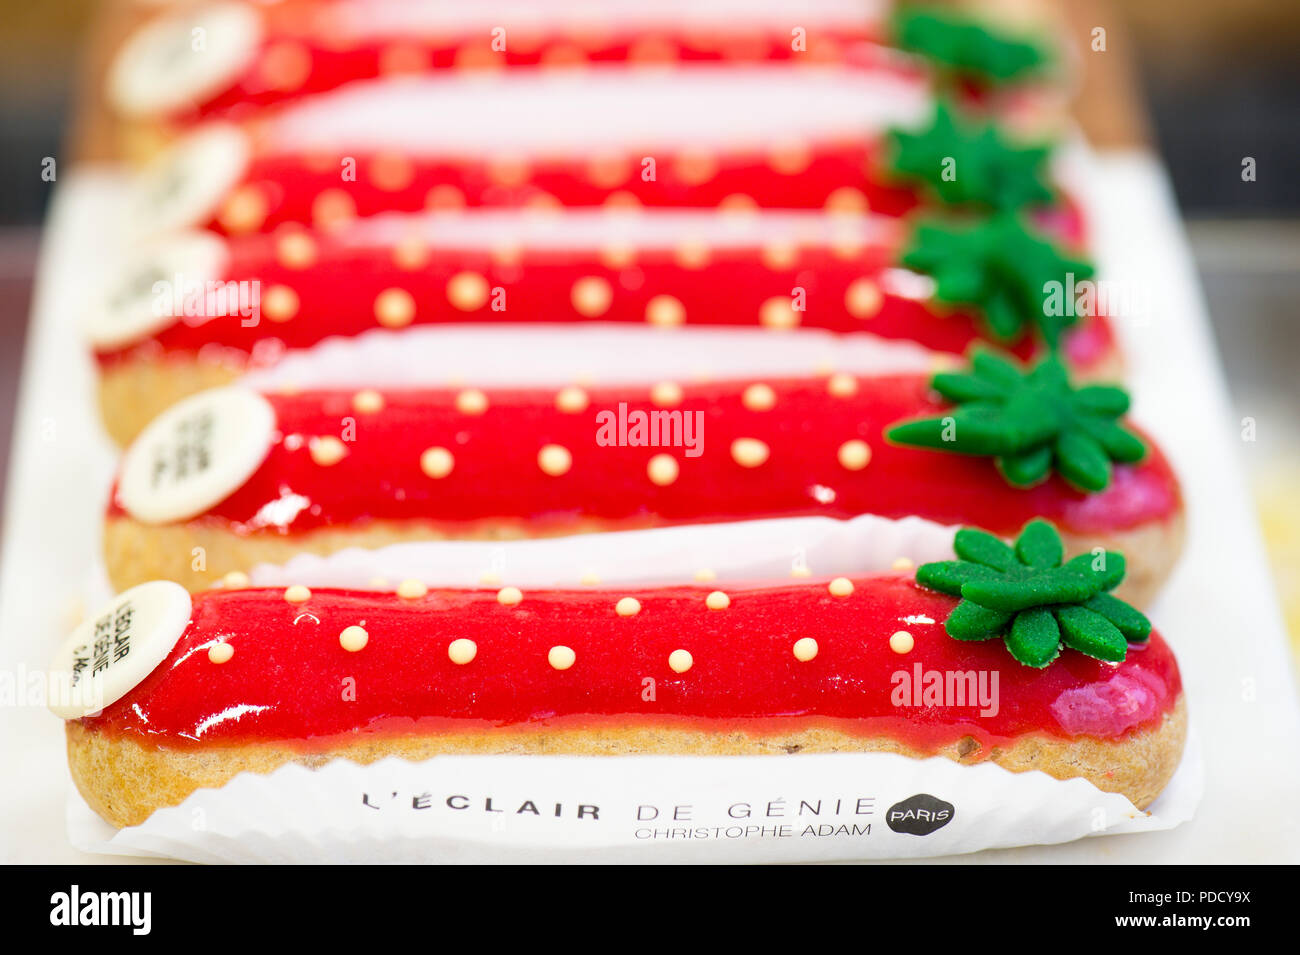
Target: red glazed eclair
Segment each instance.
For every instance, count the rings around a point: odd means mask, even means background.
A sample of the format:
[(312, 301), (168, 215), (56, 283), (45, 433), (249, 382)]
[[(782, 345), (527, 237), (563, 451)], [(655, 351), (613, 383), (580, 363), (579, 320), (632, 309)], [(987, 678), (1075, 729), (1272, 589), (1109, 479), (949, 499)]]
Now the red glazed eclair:
[[(1088, 414), (1085, 424), (1106, 438), (1105, 453), (1067, 421), (1038, 439), (1050, 458), (1038, 472), (1026, 473), (1036, 453), (1013, 447), (1017, 487), (1004, 478), (1005, 461), (896, 443), (885, 432), (901, 424), (924, 431), (924, 419), (959, 413), (932, 393), (927, 375), (876, 370), (868, 374), (560, 388), (343, 389), (261, 394), (237, 387), (206, 392), (171, 409), (148, 427), (125, 456), (106, 522), (106, 563), (118, 589), (155, 577), (177, 580), (194, 590), (261, 562), (281, 563), (300, 552), (321, 553), (414, 540), (515, 538), (788, 517), (916, 516), (943, 525), (969, 523), (1008, 536), (1034, 515), (1060, 526), (1072, 555), (1100, 547), (1127, 552), (1132, 570), (1125, 594), (1144, 604), (1170, 569), (1181, 543), (1182, 505), (1177, 481), (1158, 449), (1114, 425), (1116, 400), (1106, 396), (1109, 417)], [(1085, 400), (1115, 389), (1084, 388)], [(1060, 462), (1051, 472), (1053, 442)]]
[[(347, 0), (325, 4), (290, 2), (265, 7), (216, 1), (154, 19), (129, 38), (117, 55), (108, 78), (108, 102), (128, 126), (127, 150), (139, 154), (169, 132), (206, 116), (243, 117), (266, 107), (290, 104), (361, 80), (428, 75), (478, 75), (508, 67), (575, 68), (607, 65), (665, 68), (679, 64), (748, 65), (756, 64), (801, 65), (850, 64), (859, 69), (887, 68), (924, 75), (931, 70), (924, 57), (954, 51), (950, 38), (902, 35), (886, 22), (889, 6), (860, 0), (735, 2), (586, 3), (555, 6), (513, 2), (452, 5), (411, 0)], [(939, 69), (976, 77), (975, 87), (1041, 76), (1041, 62), (1018, 63), (1014, 75), (999, 75), (970, 60), (961, 64), (941, 63)], [(878, 44), (897, 39), (923, 55), (917, 57)]]
[[(389, 83), (363, 83), (273, 111), (241, 125), (215, 120), (198, 125), (142, 171), (132, 196), (131, 227), (139, 235), (197, 226), (228, 234), (273, 230), (288, 223), (329, 227), (354, 215), (484, 206), (551, 208), (560, 206), (749, 208), (800, 208), (904, 214), (941, 186), (966, 202), (1059, 201), (1048, 223), (1071, 239), (1081, 232), (1080, 217), (1052, 180), (1045, 149), (1022, 148), (1001, 118), (992, 121), (945, 106), (942, 114), (917, 78), (894, 71), (699, 67), (663, 74), (612, 69), (538, 77), (512, 74), (489, 83), (445, 77)], [(925, 152), (901, 168), (892, 130), (920, 137)], [(962, 193), (941, 167), (943, 156), (972, 168)]]
[[(122, 444), (169, 404), (204, 387), (229, 382), (252, 367), (274, 364), (288, 352), (313, 348), (329, 337), (355, 337), (371, 329), (454, 323), (614, 323), (666, 327), (700, 325), (865, 332), (957, 355), (990, 330), (978, 307), (958, 308), (937, 299), (944, 285), (903, 266), (919, 234), (891, 217), (778, 212), (731, 217), (693, 210), (659, 210), (620, 214), (577, 210), (554, 216), (482, 210), (452, 215), (378, 216), (326, 232), (289, 231), (222, 239), (202, 232), (171, 237), (147, 255), (93, 311), (87, 329), (100, 370), (101, 409), (109, 433)], [(1094, 378), (1113, 371), (1118, 361), (1112, 331), (1102, 315), (1083, 315), (1066, 331), (1065, 352), (1080, 372)], [(1028, 303), (1011, 338), (1022, 357), (1040, 349), (1035, 323), (1044, 309)], [(988, 275), (1005, 274), (1004, 262), (988, 260)], [(1007, 249), (1000, 235), (985, 249)], [(1035, 250), (1046, 243), (1020, 232)], [(1027, 275), (1026, 288), (1037, 288), (1037, 275)]]
[[(1103, 647), (1086, 638), (1113, 625), (1074, 626), (1076, 609), (1097, 625), (1098, 615), (1074, 606), (1054, 605), (1063, 622), (1045, 665), (1018, 663), (1021, 644), (992, 638), (956, 639), (946, 633), (959, 602), (898, 573), (716, 589), (683, 587), (620, 591), (427, 590), (400, 595), (306, 588), (211, 591), (190, 598), (176, 584), (155, 581), (129, 591), (69, 639), (53, 670), (71, 679), (71, 693), (54, 708), (65, 719), (72, 778), (90, 806), (115, 826), (137, 825), (159, 808), (178, 804), (198, 788), (219, 787), (242, 771), (266, 773), (290, 762), (316, 768), (337, 757), (365, 763), (393, 756), (415, 761), (441, 754), (696, 755), (886, 752), (917, 758), (941, 755), (966, 765), (990, 761), (1012, 772), (1039, 770), (1059, 779), (1081, 778), (1146, 808), (1174, 774), (1186, 735), (1186, 712), (1178, 669), (1168, 645), (1146, 626)], [(921, 690), (925, 673), (981, 675), (980, 691), (950, 698)], [(1018, 633), (1034, 609), (1002, 615)], [(1123, 623), (1131, 612), (1114, 600), (1107, 611)], [(657, 682), (652, 703), (640, 693), (646, 676)]]
[[(385, 76), (489, 70), (507, 67), (575, 67), (603, 62), (661, 66), (682, 62), (755, 62), (793, 60), (802, 52), (811, 63), (872, 62), (890, 54), (877, 44), (887, 38), (879, 4), (857, 0), (811, 4), (776, 0), (695, 4), (671, 0), (651, 5), (617, 2), (545, 4), (489, 2), (461, 5), (411, 0), (350, 0), (321, 4), (292, 1), (268, 6), (215, 2), (152, 19), (126, 41), (115, 60), (109, 82), (110, 104), (122, 116), (176, 124), (213, 115), (232, 115), (329, 91), (351, 82)], [(194, 62), (184, 57), (196, 28), (206, 31), (215, 63)], [(803, 43), (793, 43), (795, 26), (803, 27)]]

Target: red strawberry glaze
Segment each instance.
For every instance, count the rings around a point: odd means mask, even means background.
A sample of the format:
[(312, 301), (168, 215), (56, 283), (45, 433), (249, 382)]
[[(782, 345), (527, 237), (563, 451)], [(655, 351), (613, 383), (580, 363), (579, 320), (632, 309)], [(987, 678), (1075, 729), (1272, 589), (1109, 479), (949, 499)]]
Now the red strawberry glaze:
[[(752, 152), (718, 153), (711, 176), (702, 182), (692, 178), (690, 157), (667, 150), (656, 151), (662, 171), (649, 181), (640, 176), (642, 153), (603, 159), (598, 165), (573, 158), (543, 157), (529, 162), (522, 182), (502, 182), (495, 164), (479, 156), (460, 157), (349, 150), (346, 155), (356, 162), (357, 181), (339, 182), (344, 155), (259, 154), (206, 222), (193, 223), (224, 235), (273, 230), (287, 224), (311, 224), (317, 216), (316, 200), (324, 193), (333, 195), (342, 187), (356, 215), (364, 217), (386, 212), (417, 212), (424, 209), (493, 206), (522, 207), (555, 201), (568, 208), (632, 202), (645, 207), (716, 207), (731, 196), (746, 196), (762, 208), (820, 209), (839, 200), (835, 193), (846, 188), (861, 194), (867, 208), (880, 215), (900, 216), (923, 204), (932, 204), (925, 194), (896, 181), (884, 171), (881, 142), (865, 141), (816, 145), (801, 156)], [(1081, 242), (1085, 231), (1080, 208), (1069, 197), (1061, 196), (1058, 208), (1042, 215), (1043, 227), (1073, 243)], [(257, 213), (247, 213), (250, 201)]]
[[(632, 251), (632, 261), (611, 262), (608, 255), (619, 248), (526, 248), (504, 256), (489, 249), (416, 246), (416, 262), (408, 237), (438, 220), (393, 218), (351, 234), (303, 233), (314, 253), (314, 264), (304, 268), (284, 263), (281, 237), (257, 234), (228, 240), (229, 261), (224, 274), (213, 279), (261, 289), (261, 321), (248, 322), (237, 314), (203, 320), (181, 318), (140, 343), (95, 352), (101, 367), (132, 359), (154, 360), (169, 355), (191, 358), (206, 347), (232, 362), (274, 363), (285, 349), (306, 349), (331, 336), (351, 337), (378, 327), (379, 297), (393, 288), (410, 295), (413, 324), (523, 322), (563, 323), (587, 321), (647, 323), (666, 296), (680, 304), (667, 310), (690, 324), (757, 327), (774, 317), (841, 333), (867, 331), (883, 338), (910, 340), (935, 350), (959, 355), (982, 337), (982, 325), (971, 313), (954, 310), (899, 287), (891, 278), (897, 270), (901, 232), (890, 218), (872, 217), (853, 236), (880, 233), (872, 242), (844, 248), (826, 244), (800, 247), (793, 262), (773, 262), (758, 245), (714, 248), (697, 267), (683, 268), (678, 250), (656, 246)], [(1104, 317), (1084, 318), (1066, 346), (1070, 356), (1100, 361), (1113, 343)], [(610, 293), (597, 307), (579, 308), (580, 290), (593, 282)], [(790, 307), (794, 288), (805, 290), (805, 310), (796, 314)], [(1035, 344), (1028, 336), (1012, 350), (1022, 359), (1033, 353)], [(293, 302), (291, 314), (276, 314), (272, 304), (276, 296)], [(473, 295), (457, 296), (467, 283)]]
[[(306, 532), (324, 527), (362, 525), (372, 520), (427, 521), (452, 534), (468, 532), (475, 521), (523, 518), (537, 531), (566, 532), (588, 519), (632, 527), (793, 516), (916, 515), (943, 523), (968, 524), (1011, 535), (1032, 517), (1041, 516), (1074, 533), (1104, 533), (1171, 518), (1181, 508), (1179, 487), (1169, 465), (1154, 444), (1144, 463), (1117, 466), (1111, 487), (1091, 496), (1071, 488), (1057, 476), (1027, 491), (1008, 486), (989, 459), (889, 445), (882, 437), (885, 428), (904, 419), (942, 412), (922, 375), (863, 377), (853, 397), (833, 397), (824, 378), (769, 382), (776, 399), (771, 410), (749, 410), (744, 401), (745, 382), (684, 385), (678, 440), (688, 439), (680, 422), (699, 420), (703, 454), (688, 457), (688, 447), (610, 446), (598, 442), (599, 412), (658, 411), (647, 388), (592, 388), (583, 413), (557, 411), (554, 390), (487, 390), (487, 411), (470, 416), (455, 409), (456, 390), (386, 392), (383, 410), (369, 415), (353, 411), (350, 391), (268, 395), (281, 432), (259, 470), (242, 487), (195, 520), (241, 534)], [(313, 437), (347, 437), (345, 458), (327, 467), (315, 463), (310, 452)], [(451, 474), (434, 480), (421, 471), (420, 456), (428, 447), (445, 447), (455, 456)], [(732, 445), (739, 438), (757, 438), (768, 446), (769, 458), (757, 467), (744, 467), (733, 458)], [(538, 462), (541, 448), (557, 443), (572, 454), (572, 468), (557, 477), (544, 473)], [(671, 454), (681, 470), (673, 483), (660, 487), (647, 476), (649, 460), (659, 453)], [(865, 468), (849, 471), (838, 459), (843, 443), (864, 440), (872, 454)], [(109, 514), (123, 513), (115, 501)]]
[[(878, 43), (883, 39), (882, 24), (863, 19), (859, 25), (818, 23), (815, 13), (799, 18), (806, 31), (806, 49), (795, 51), (789, 27), (743, 22), (702, 24), (694, 31), (686, 25), (636, 25), (602, 21), (563, 23), (563, 13), (552, 22), (513, 26), (507, 19), (484, 17), (483, 25), (440, 30), (418, 25), (389, 34), (357, 17), (332, 16), (357, 5), (345, 3), (327, 6), (294, 4), (264, 13), (264, 35), (245, 68), (222, 89), (194, 106), (167, 117), (176, 125), (214, 116), (243, 117), (262, 109), (338, 88), (350, 82), (400, 74), (511, 68), (578, 68), (585, 64), (665, 65), (675, 63), (750, 63), (759, 62), (842, 63), (862, 67), (917, 68), (908, 57)], [(505, 29), (505, 49), (493, 49), (494, 27)]]
[[(325, 47), (317, 40), (277, 39), (262, 43), (247, 70), (224, 90), (195, 109), (174, 114), (170, 122), (182, 124), (212, 117), (244, 118), (263, 108), (285, 104), (302, 97), (334, 90), (350, 82), (394, 74), (429, 73), (451, 70), (491, 70), (511, 67), (576, 68), (585, 64), (624, 63), (788, 62), (795, 59), (788, 33), (748, 31), (724, 39), (725, 45), (676, 33), (608, 36), (581, 46), (573, 41), (587, 39), (557, 32), (508, 44), (504, 51), (493, 52), (488, 34), (403, 41), (397, 37), (385, 42), (368, 40), (344, 47)], [(841, 62), (867, 68), (898, 61), (899, 53), (868, 43), (865, 35), (838, 31), (822, 31), (813, 41), (808, 60), (820, 63)]]
[[(223, 205), (205, 227), (227, 234), (271, 230), (286, 223), (310, 224), (316, 217), (315, 201), (323, 192), (343, 189), (360, 217), (388, 211), (414, 212), (429, 207), (519, 206), (556, 201), (565, 206), (594, 206), (609, 202), (634, 202), (643, 206), (713, 207), (735, 194), (748, 197), (762, 208), (822, 208), (836, 190), (846, 187), (860, 191), (872, 212), (901, 216), (919, 201), (913, 190), (888, 183), (880, 172), (880, 142), (864, 141), (818, 144), (803, 155), (751, 152), (720, 153), (711, 158), (711, 175), (701, 182), (689, 163), (692, 157), (669, 149), (656, 150), (657, 176), (649, 181), (640, 176), (644, 151), (606, 157), (596, 164), (583, 157), (537, 157), (524, 166), (522, 182), (503, 181), (498, 165), (482, 156), (457, 156), (348, 150), (346, 155), (356, 161), (357, 181), (340, 184), (343, 156), (269, 152), (256, 156), (232, 194), (244, 200), (253, 195), (265, 215), (253, 218), (232, 216)], [(798, 165), (797, 175), (778, 168), (784, 160)]]
[[(1126, 662), (1111, 666), (1069, 650), (1043, 671), (1016, 664), (999, 640), (973, 644), (950, 639), (941, 627), (956, 599), (920, 589), (909, 577), (887, 575), (859, 578), (849, 597), (832, 597), (824, 581), (732, 590), (727, 610), (706, 610), (704, 589), (674, 588), (628, 592), (530, 592), (515, 606), (502, 605), (490, 591), (434, 591), (417, 600), (349, 591), (318, 591), (304, 604), (289, 604), (280, 590), (215, 591), (195, 596), (191, 622), (166, 660), (128, 694), (85, 723), (89, 729), (167, 746), (225, 745), (275, 741), (320, 749), (367, 734), (397, 735), (646, 725), (681, 726), (709, 731), (787, 732), (824, 725), (862, 736), (890, 736), (925, 754), (969, 735), (989, 749), (1028, 736), (1114, 740), (1158, 724), (1181, 695), (1180, 677), (1172, 652), (1158, 634), (1145, 646), (1131, 645)], [(895, 697), (902, 676), (922, 671), (983, 671), (997, 678), (996, 708)], [(343, 650), (338, 635), (352, 625), (364, 626), (369, 640), (358, 652)], [(452, 663), (447, 647), (455, 639), (472, 639), (478, 652), (468, 664)], [(573, 649), (576, 662), (561, 672), (547, 662), (550, 649), (559, 644)], [(904, 655), (890, 648), (890, 635), (902, 628), (912, 634), (916, 646)], [(803, 663), (792, 652), (796, 640), (815, 639), (817, 655)], [(206, 649), (220, 640), (234, 648), (231, 660), (212, 663)], [(681, 674), (668, 667), (670, 653), (687, 649), (694, 662)], [(640, 613), (620, 617), (614, 604), (628, 594), (640, 601)], [(655, 701), (641, 698), (646, 676), (656, 679)]]

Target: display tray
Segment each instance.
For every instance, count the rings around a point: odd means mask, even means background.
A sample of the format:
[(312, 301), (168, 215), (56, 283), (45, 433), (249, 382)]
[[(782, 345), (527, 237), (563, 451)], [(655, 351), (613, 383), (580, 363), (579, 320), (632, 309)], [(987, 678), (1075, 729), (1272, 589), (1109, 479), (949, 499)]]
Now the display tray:
[[(1282, 862), (1300, 857), (1300, 825), (1286, 808), (1300, 795), (1300, 767), (1292, 757), (1300, 734), (1300, 711), (1281, 619), (1241, 470), (1243, 424), (1232, 417), (1204, 306), (1162, 167), (1146, 153), (1104, 155), (1092, 161), (1085, 189), (1102, 277), (1146, 305), (1119, 323), (1138, 418), (1166, 450), (1183, 481), (1189, 518), (1189, 540), (1182, 562), (1150, 615), (1178, 652), (1201, 754), (1208, 769), (1202, 802), (1193, 819), (1173, 829), (1081, 839), (1064, 844), (981, 851), (952, 858), (964, 862)], [(52, 651), (97, 592), (99, 519), (115, 456), (96, 420), (92, 366), (79, 336), (80, 304), (111, 264), (115, 223), (120, 223), (121, 180), (111, 172), (86, 169), (61, 183), (50, 215), (38, 279), (18, 417), (0, 568), (0, 670), (14, 683), (16, 699), (0, 720), (0, 749), (11, 784), (0, 788), (0, 859), (17, 862), (122, 861), (122, 857), (79, 852), (69, 839), (69, 788), (60, 723), (27, 688), (42, 673)]]

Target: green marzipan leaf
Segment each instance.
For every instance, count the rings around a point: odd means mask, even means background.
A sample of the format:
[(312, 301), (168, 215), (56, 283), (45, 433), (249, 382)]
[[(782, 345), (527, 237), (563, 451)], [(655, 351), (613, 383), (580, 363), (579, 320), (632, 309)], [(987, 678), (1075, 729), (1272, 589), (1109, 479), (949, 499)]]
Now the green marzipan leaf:
[(1104, 489), (1110, 482), (1112, 469), (1110, 460), (1096, 441), (1086, 435), (1073, 431), (1066, 431), (1057, 437), (1055, 445), (1055, 457), (1059, 472), (1070, 483), (1084, 490), (1096, 492)]
[(1047, 667), (1059, 654), (1060, 630), (1050, 610), (1040, 607), (1016, 613), (1010, 630), (1005, 639), (1006, 644), (1013, 657), (1023, 664), (1036, 668)]
[(953, 412), (948, 418), (940, 417), (904, 422), (894, 426), (887, 431), (887, 437), (898, 443), (970, 455), (994, 455), (1002, 453), (1007, 441), (997, 410), (978, 405), (968, 405)]
[(1017, 388), (1021, 381), (1021, 373), (1015, 365), (989, 350), (982, 349), (975, 352), (971, 360), (972, 371), (976, 376), (996, 385), (1001, 392), (1007, 393)]
[(931, 385), (939, 394), (950, 401), (958, 403), (978, 402), (1005, 396), (1006, 390), (998, 384), (975, 375), (960, 373), (938, 373), (932, 377)]
[(1069, 398), (1079, 411), (1113, 418), (1124, 414), (1129, 410), (1130, 402), (1128, 394), (1121, 389), (1113, 386), (1092, 385), (1079, 388)]
[(1102, 590), (1098, 580), (1092, 575), (1080, 573), (1076, 567), (1064, 566), (1039, 573), (1027, 580), (998, 579), (985, 581), (972, 581), (962, 585), (962, 597), (994, 610), (1013, 612), (1047, 604), (1083, 602)]
[(1054, 358), (1049, 358), (1043, 360), (1028, 373), (1027, 380), (1039, 388), (1061, 391), (1065, 391), (1068, 387), (1069, 383), (1067, 372), (1062, 364)]
[(1017, 556), (1022, 563), (1036, 570), (1041, 570), (1059, 566), (1063, 559), (1063, 546), (1059, 535), (1051, 524), (1036, 518), (1027, 524), (1017, 539), (1015, 549)]
[(1126, 560), (1122, 552), (1104, 551), (1099, 555), (1090, 551), (1072, 558), (1066, 565), (1092, 577), (1097, 583), (1100, 591), (1113, 590), (1126, 576)]
[(1149, 639), (1152, 629), (1152, 624), (1146, 616), (1127, 603), (1107, 593), (1103, 593), (1095, 596), (1082, 605), (1105, 618), (1118, 629), (1129, 642), (1144, 642)]
[(1017, 487), (1027, 488), (1036, 485), (1048, 477), (1052, 460), (1052, 451), (1048, 445), (1017, 455), (1006, 455), (998, 458), (996, 462), (1000, 471), (1008, 482)]
[(1146, 447), (1143, 441), (1135, 435), (1115, 422), (1091, 415), (1078, 415), (1075, 420), (1079, 427), (1100, 444), (1108, 456), (1114, 460), (1129, 463), (1139, 461), (1146, 455)]
[(953, 546), (955, 553), (962, 559), (1000, 571), (1005, 572), (1015, 567), (1017, 563), (1014, 551), (1004, 542), (992, 534), (974, 528), (962, 528), (955, 533)]
[(1004, 633), (1012, 618), (1010, 614), (998, 612), (963, 600), (953, 609), (945, 623), (945, 631), (955, 639), (966, 641), (979, 641), (991, 639)]
[(997, 468), (1007, 482), (1014, 487), (1024, 489), (1030, 488), (1042, 483), (1050, 477), (1053, 454), (1050, 446), (1045, 446), (1017, 455), (1009, 455), (1000, 457), (995, 460)]
[(1059, 419), (1052, 409), (1044, 404), (1040, 397), (1030, 392), (1021, 392), (1008, 400), (1002, 407), (999, 424), (1005, 433), (1008, 453), (1016, 454), (1025, 452), (1051, 440), (1060, 428)]
[[(1013, 342), (1019, 338), (1023, 330), (1022, 313), (1014, 299), (1006, 290), (999, 289), (992, 293), (991, 297), (986, 301), (984, 309), (984, 318), (994, 336), (1002, 342)], [(964, 299), (954, 298), (950, 301), (963, 301)], [(964, 300), (975, 298), (971, 296)]]
[(990, 579), (996, 577), (997, 571), (983, 565), (962, 560), (963, 561), (940, 561), (923, 564), (917, 569), (916, 580), (921, 586), (960, 597), (961, 585), (969, 580)]
[(1057, 607), (1054, 612), (1066, 646), (1095, 658), (1110, 662), (1122, 662), (1127, 654), (1127, 642), (1121, 631), (1104, 616), (1082, 606)]

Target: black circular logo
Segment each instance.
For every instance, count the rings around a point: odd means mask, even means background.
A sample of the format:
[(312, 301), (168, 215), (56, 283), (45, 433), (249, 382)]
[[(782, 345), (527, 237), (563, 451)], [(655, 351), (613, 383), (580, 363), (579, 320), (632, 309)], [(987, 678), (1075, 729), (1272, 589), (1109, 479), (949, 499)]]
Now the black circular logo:
[(922, 836), (930, 834), (948, 824), (955, 815), (955, 806), (930, 794), (918, 794), (892, 805), (886, 815), (886, 821), (890, 829), (896, 832)]

